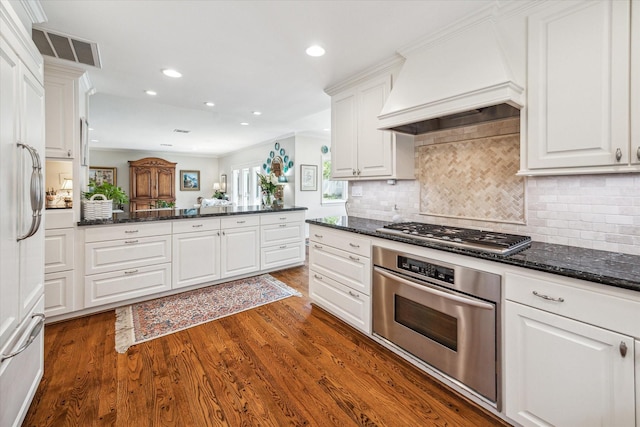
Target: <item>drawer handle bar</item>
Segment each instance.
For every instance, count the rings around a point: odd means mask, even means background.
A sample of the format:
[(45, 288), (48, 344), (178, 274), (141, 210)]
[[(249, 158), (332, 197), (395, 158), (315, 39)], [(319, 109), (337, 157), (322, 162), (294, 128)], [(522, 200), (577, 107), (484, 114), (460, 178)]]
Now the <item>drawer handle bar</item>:
[(288, 227), (287, 226), (287, 224), (280, 224), (279, 227), (284, 228)]
[(285, 245), (278, 247), (281, 249), (285, 249), (288, 247)]
[(323, 235), (315, 234), (313, 235), (317, 238), (323, 238)]
[(351, 291), (348, 291), (349, 295), (350, 295), (356, 298), (360, 298), (360, 295), (355, 293)]
[(137, 240), (138, 239), (134, 240), (125, 241), (126, 244), (134, 244), (140, 242)]
[(553, 297), (543, 294), (541, 294), (534, 290), (532, 293), (533, 293), (533, 295), (546, 300), (558, 302), (563, 302), (565, 301), (564, 298), (560, 297), (557, 298)]
[(32, 319), (39, 318), (38, 322), (34, 325), (30, 332), (27, 340), (20, 348), (15, 351), (11, 353), (6, 355), (2, 354), (0, 358), (0, 363), (7, 359), (13, 358), (21, 353), (28, 348), (37, 337), (41, 331), (45, 320), (45, 315), (42, 313), (37, 313), (32, 316)]
[(319, 280), (323, 280), (323, 277), (317, 274), (314, 274), (314, 278), (318, 279)]
[(323, 246), (315, 244), (314, 243), (314, 248), (319, 249), (323, 249)]
[(138, 233), (140, 231), (138, 230), (125, 230), (125, 233), (130, 234), (134, 233)]
[(192, 225), (193, 228), (199, 228), (203, 226), (203, 224), (195, 224), (197, 225)]
[(241, 220), (237, 221), (237, 224), (242, 224), (246, 222), (246, 221), (243, 220), (239, 221)]
[(359, 261), (360, 259), (359, 257), (355, 257), (351, 255), (349, 255), (349, 257), (350, 259), (355, 261)]
[(361, 246), (353, 243), (349, 243), (350, 246), (354, 248), (358, 248)]
[(285, 220), (288, 218), (286, 217), (279, 217), (280, 220)]
[(138, 273), (138, 269), (136, 269), (134, 270), (126, 271), (123, 273), (128, 274), (133, 274)]

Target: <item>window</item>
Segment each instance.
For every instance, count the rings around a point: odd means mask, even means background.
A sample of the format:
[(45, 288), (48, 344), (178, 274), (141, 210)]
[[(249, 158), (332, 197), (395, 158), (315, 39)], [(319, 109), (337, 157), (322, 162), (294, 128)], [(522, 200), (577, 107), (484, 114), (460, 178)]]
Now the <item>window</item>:
[(253, 166), (244, 168), (234, 169), (232, 173), (233, 188), (232, 199), (237, 206), (244, 206), (259, 205), (261, 200), (261, 195), (257, 175), (261, 170), (260, 166)]
[(322, 160), (322, 204), (335, 203), (343, 203), (347, 201), (347, 181), (337, 181), (331, 180), (331, 160), (330, 155), (323, 155)]

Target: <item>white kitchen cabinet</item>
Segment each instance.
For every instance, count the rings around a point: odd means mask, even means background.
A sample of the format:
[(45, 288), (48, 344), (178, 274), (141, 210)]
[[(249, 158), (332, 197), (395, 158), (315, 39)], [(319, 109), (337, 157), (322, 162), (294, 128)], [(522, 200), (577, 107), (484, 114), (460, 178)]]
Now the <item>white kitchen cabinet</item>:
[(46, 57), (45, 64), (44, 82), (46, 94), (46, 157), (51, 158), (71, 159), (80, 155), (81, 131), (80, 120), (83, 114), (81, 110), (82, 100), (88, 90), (89, 84), (84, 69), (57, 62), (53, 59)]
[(301, 265), (305, 261), (304, 213), (300, 212), (284, 212), (286, 213), (268, 214), (261, 216), (260, 238), (261, 246), (261, 270), (266, 271), (286, 266)]
[(52, 229), (45, 229), (45, 274), (70, 270), (74, 268), (74, 228)]
[[(617, 172), (629, 172), (637, 169), (629, 164), (638, 162), (638, 125), (633, 125), (635, 140), (631, 142), (629, 131), (630, 124), (639, 120), (631, 120), (629, 105), (630, 75), (637, 87), (639, 68), (630, 68), (630, 20), (631, 6), (628, 0), (613, 1), (612, 0), (556, 2), (544, 5), (528, 18), (528, 113), (527, 136), (522, 158), (521, 174), (563, 174)], [(636, 46), (633, 61), (637, 67), (638, 46)], [(634, 26), (638, 26), (638, 12), (634, 11)], [(637, 109), (639, 100), (635, 99), (633, 108)]]
[(505, 284), (505, 399), (506, 415), (524, 426), (574, 425), (587, 426), (636, 426), (636, 402), (634, 377), (636, 352), (634, 337), (639, 334), (637, 322), (630, 322), (640, 309), (640, 302), (580, 288), (534, 275), (507, 274)]
[(73, 311), (74, 270), (68, 270), (59, 272), (47, 273), (45, 275), (44, 289), (45, 315), (49, 317), (65, 314)]
[(260, 219), (258, 215), (249, 215), (247, 216), (236, 216), (221, 219), (221, 278), (228, 278), (260, 271)]
[(310, 226), (309, 277), (309, 295), (314, 303), (367, 334), (371, 334), (371, 243), (369, 239), (357, 237), (352, 233), (330, 230), (322, 227)]
[[(51, 228), (61, 225), (62, 221), (46, 222), (45, 239), (44, 271), (45, 269), (44, 292), (45, 297), (44, 304), (46, 317), (55, 316), (73, 311), (75, 252), (75, 228)], [(47, 219), (58, 215), (51, 215), (47, 212)]]
[(382, 109), (391, 89), (392, 77), (391, 72), (368, 79), (354, 86), (334, 92), (328, 88), (327, 92), (332, 96), (331, 106), (332, 134), (332, 179), (414, 179), (414, 156), (413, 137), (378, 130), (378, 115)]
[(171, 224), (167, 222), (146, 224), (135, 223), (122, 225), (95, 227), (85, 229), (84, 268), (84, 307), (92, 307), (153, 294), (171, 289), (171, 274), (172, 250)]
[(219, 219), (200, 219), (196, 220), (189, 220), (177, 221), (173, 223), (172, 250), (172, 289), (214, 281), (220, 279), (220, 240), (221, 236)]
[(631, 71), (631, 105), (630, 103), (631, 125), (630, 158), (632, 164), (640, 168), (640, 0), (633, 0), (631, 10)]

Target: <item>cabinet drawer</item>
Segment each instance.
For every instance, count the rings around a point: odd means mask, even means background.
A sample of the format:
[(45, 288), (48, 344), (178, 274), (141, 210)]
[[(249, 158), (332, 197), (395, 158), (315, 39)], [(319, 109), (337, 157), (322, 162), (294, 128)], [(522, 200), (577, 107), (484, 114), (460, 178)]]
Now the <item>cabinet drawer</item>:
[(368, 239), (355, 237), (354, 233), (346, 232), (338, 232), (332, 231), (325, 227), (314, 227), (312, 226), (310, 230), (310, 240), (339, 249), (361, 255), (367, 257), (371, 257), (371, 241)]
[(369, 295), (371, 290), (371, 264), (370, 259), (328, 246), (312, 243), (310, 250), (310, 257), (309, 268), (322, 275), (329, 277), (336, 281), (346, 285), (356, 291)]
[(305, 218), (305, 214), (304, 211), (287, 211), (287, 212), (268, 214), (261, 215), (261, 219), (260, 220), (262, 225), (276, 224), (292, 222), (303, 222)]
[(300, 222), (295, 223), (287, 223), (267, 225), (261, 226), (261, 243), (262, 247), (274, 245), (280, 245), (288, 243), (302, 242), (304, 239), (304, 223)]
[(369, 296), (355, 291), (313, 270), (310, 270), (309, 291), (309, 295), (313, 303), (328, 311), (349, 324), (369, 335), (371, 334), (371, 300)]
[(72, 209), (51, 209), (45, 211), (45, 229), (73, 228), (75, 224), (74, 213)]
[(113, 271), (154, 264), (158, 264), (166, 262), (171, 262), (171, 235), (142, 238), (133, 238), (126, 240), (117, 240), (104, 242), (88, 243), (85, 246), (85, 273), (86, 275)]
[(44, 288), (45, 314), (48, 317), (64, 314), (73, 311), (73, 271), (58, 272), (45, 274)]
[(261, 268), (262, 270), (285, 266), (287, 265), (303, 263), (305, 258), (305, 249), (303, 241), (296, 243), (291, 243), (263, 248), (261, 251)]
[(160, 222), (152, 224), (147, 224), (133, 223), (126, 225), (104, 226), (89, 228), (85, 229), (85, 242), (96, 242), (110, 240), (115, 240), (171, 234), (171, 222)]
[(156, 265), (94, 275), (85, 277), (85, 307), (91, 307), (114, 302), (127, 300), (138, 297), (169, 290), (171, 289), (171, 263)]
[(203, 231), (220, 230), (220, 221), (219, 217), (214, 219), (190, 219), (178, 221), (173, 221), (173, 233), (183, 233), (192, 232)]
[(258, 226), (260, 223), (260, 215), (233, 215), (227, 218), (221, 218), (221, 228), (232, 228), (250, 226)]
[(49, 229), (45, 230), (45, 273), (51, 273), (74, 269), (74, 229), (68, 228), (66, 229)]
[(551, 280), (545, 277), (537, 277), (525, 274), (505, 273), (505, 298), (512, 301), (601, 327), (636, 337), (640, 337), (640, 302), (625, 298), (578, 287), (570, 284)]

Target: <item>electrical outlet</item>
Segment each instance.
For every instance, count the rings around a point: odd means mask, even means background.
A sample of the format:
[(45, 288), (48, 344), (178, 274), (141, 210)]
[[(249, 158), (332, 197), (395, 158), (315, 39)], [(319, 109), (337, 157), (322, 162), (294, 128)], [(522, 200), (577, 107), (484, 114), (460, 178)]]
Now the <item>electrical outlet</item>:
[(351, 187), (351, 196), (356, 197), (362, 197), (363, 195), (363, 187), (361, 186), (355, 186), (355, 185)]

